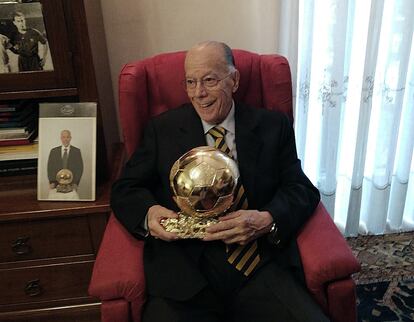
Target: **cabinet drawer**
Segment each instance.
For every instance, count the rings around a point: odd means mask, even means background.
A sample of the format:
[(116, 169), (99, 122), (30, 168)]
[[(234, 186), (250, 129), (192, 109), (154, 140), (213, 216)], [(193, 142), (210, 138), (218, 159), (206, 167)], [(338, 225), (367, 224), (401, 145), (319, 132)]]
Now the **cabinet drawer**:
[(100, 309), (100, 305), (89, 306), (91, 307), (85, 306), (73, 307), (67, 308), (63, 307), (47, 309), (32, 310), (26, 311), (6, 313), (4, 314), (0, 313), (0, 321), (3, 322), (101, 322)]
[(63, 307), (47, 309), (32, 310), (6, 313), (4, 314), (0, 313), (0, 321), (3, 322), (101, 322), (100, 309), (100, 304), (90, 306), (84, 305), (68, 307)]
[(8, 269), (0, 270), (0, 305), (21, 304), (33, 302), (49, 301), (59, 299), (87, 297), (88, 295), (87, 290), (93, 266), (93, 261), (59, 264), (44, 266), (31, 267), (22, 269)]
[(0, 229), (2, 233), (0, 235), (0, 263), (23, 260), (37, 259), (75, 255), (89, 254), (93, 254), (93, 246), (91, 240), (88, 220), (86, 216), (81, 217), (20, 222), (0, 224)]

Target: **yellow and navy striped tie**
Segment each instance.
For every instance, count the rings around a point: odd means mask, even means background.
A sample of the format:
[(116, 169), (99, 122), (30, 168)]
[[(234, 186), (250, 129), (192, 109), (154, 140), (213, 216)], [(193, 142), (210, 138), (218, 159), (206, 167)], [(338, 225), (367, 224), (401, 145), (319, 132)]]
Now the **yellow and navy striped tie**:
[[(240, 245), (234, 244), (226, 247), (227, 257), (228, 262), (234, 266), (238, 270), (242, 272), (245, 276), (249, 276), (254, 270), (260, 262), (260, 257), (257, 240), (255, 240), (246, 245)], [(225, 141), (226, 129), (220, 126), (216, 126), (207, 131), (215, 141), (215, 147), (225, 153), (232, 157), (231, 151)], [(239, 180), (238, 184), (235, 190), (235, 196), (232, 208), (233, 210), (242, 209), (248, 209), (248, 201), (243, 186)]]

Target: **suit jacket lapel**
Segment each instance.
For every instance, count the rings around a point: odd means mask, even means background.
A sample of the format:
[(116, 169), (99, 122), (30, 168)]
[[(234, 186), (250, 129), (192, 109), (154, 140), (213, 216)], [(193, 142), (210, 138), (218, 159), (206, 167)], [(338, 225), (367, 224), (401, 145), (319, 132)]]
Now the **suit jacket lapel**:
[[(184, 112), (179, 114), (180, 118), (175, 120), (175, 132), (170, 135), (176, 135), (177, 147), (169, 147), (175, 153), (173, 162), (179, 157), (193, 148), (201, 146), (207, 145), (201, 121), (199, 117), (191, 104), (186, 104)], [(201, 242), (193, 241), (191, 242), (183, 242), (182, 245), (185, 250), (195, 262), (198, 262), (202, 253), (203, 248), (205, 247), (205, 243)]]
[(178, 140), (178, 144), (182, 150), (182, 154), (190, 150), (195, 147), (202, 146), (206, 145), (206, 142), (202, 124), (200, 119), (192, 105), (188, 104), (188, 111), (183, 118), (177, 121), (177, 128), (178, 134), (177, 136)]
[(248, 200), (252, 200), (252, 192), (255, 188), (255, 182), (257, 167), (256, 165), (258, 161), (263, 143), (260, 137), (255, 134), (255, 129), (257, 126), (259, 120), (256, 113), (252, 113), (250, 109), (245, 107), (243, 104), (237, 103), (235, 113), (235, 129), (236, 139), (237, 155), (242, 182), (246, 192)]

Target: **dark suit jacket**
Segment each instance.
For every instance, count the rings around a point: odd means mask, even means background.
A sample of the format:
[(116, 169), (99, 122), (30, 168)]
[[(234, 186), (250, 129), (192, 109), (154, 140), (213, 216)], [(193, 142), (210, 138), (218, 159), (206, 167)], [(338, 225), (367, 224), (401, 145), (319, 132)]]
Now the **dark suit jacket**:
[[(293, 129), (290, 121), (286, 115), (263, 109), (250, 108), (236, 103), (235, 116), (236, 148), (241, 179), (247, 195), (250, 209), (266, 210), (270, 212), (276, 221), (281, 242), (278, 247), (271, 245), (263, 236), (259, 241), (262, 251), (285, 266), (300, 268), (300, 261), (295, 240), (296, 233), (312, 213), (319, 201), (319, 193), (303, 173), (296, 152)], [(120, 222), (137, 238), (144, 238), (143, 221), (149, 208), (155, 204), (159, 204), (170, 209), (178, 210), (172, 198), (169, 183), (169, 173), (172, 165), (180, 156), (194, 147), (206, 145), (202, 124), (192, 105), (185, 105), (177, 109), (166, 112), (150, 121), (141, 144), (128, 162), (120, 179), (114, 184), (111, 199), (111, 206)], [(182, 240), (169, 243), (150, 237), (146, 239), (144, 251), (144, 263), (148, 294), (181, 300), (185, 300), (197, 293), (207, 283), (199, 271), (197, 263), (202, 252), (208, 243), (197, 240)]]
[[(79, 185), (80, 180), (83, 173), (83, 162), (80, 149), (75, 147), (71, 145), (70, 148), (68, 157), (67, 168), (72, 171), (73, 175), (73, 183)], [(57, 183), (56, 178), (56, 173), (62, 169), (62, 163), (61, 146), (53, 148), (50, 152), (48, 160), (48, 173), (49, 183)]]

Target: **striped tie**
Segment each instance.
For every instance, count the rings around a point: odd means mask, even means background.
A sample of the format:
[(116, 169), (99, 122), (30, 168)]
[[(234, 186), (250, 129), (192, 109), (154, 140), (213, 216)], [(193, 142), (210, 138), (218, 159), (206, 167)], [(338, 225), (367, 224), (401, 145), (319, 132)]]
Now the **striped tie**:
[(66, 148), (64, 148), (64, 152), (62, 158), (62, 168), (65, 169), (67, 168), (68, 158), (68, 149)]
[[(242, 272), (245, 276), (249, 276), (254, 270), (260, 262), (260, 258), (257, 241), (256, 240), (246, 245), (239, 245), (235, 244), (226, 246), (227, 258), (228, 262), (234, 266), (238, 270)], [(210, 129), (208, 132), (215, 141), (215, 147), (232, 157), (231, 151), (225, 141), (226, 128), (217, 126)], [(248, 209), (248, 201), (243, 186), (239, 180), (238, 184), (235, 190), (235, 197), (232, 210), (243, 209)]]

